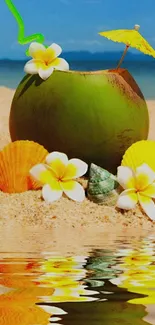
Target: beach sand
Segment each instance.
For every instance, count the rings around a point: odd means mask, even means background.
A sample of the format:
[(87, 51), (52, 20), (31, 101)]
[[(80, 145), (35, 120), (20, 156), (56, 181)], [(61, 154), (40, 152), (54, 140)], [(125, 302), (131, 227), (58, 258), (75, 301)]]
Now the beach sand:
[[(118, 236), (126, 236), (126, 238), (134, 237), (138, 239), (142, 236), (153, 233), (155, 233), (155, 225), (146, 215), (142, 213), (138, 206), (135, 210), (123, 212), (113, 207), (100, 206), (91, 202), (87, 198), (81, 203), (77, 203), (63, 197), (59, 201), (55, 202), (51, 205), (47, 205), (41, 198), (41, 191), (30, 191), (20, 194), (8, 194), (0, 192), (0, 252), (34, 252), (49, 251), (55, 249), (63, 251), (72, 247), (72, 253), (78, 249), (79, 253), (84, 250), (84, 245), (90, 245), (101, 246), (107, 242), (109, 246)], [(15, 91), (2, 87), (0, 89), (0, 150), (11, 141), (9, 136), (8, 123), (9, 113), (12, 99)], [(147, 101), (150, 117), (150, 128), (149, 139), (155, 139), (155, 101), (149, 100)]]

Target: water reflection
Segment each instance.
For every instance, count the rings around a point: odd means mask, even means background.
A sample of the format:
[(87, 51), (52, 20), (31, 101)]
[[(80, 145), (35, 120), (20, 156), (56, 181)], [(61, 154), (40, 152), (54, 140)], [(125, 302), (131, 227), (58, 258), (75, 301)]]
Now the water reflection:
[(84, 267), (87, 261), (87, 257), (70, 257), (66, 258), (62, 257), (54, 257), (44, 261), (41, 267), (41, 269), (44, 273), (39, 279), (42, 287), (49, 287), (54, 288), (54, 293), (50, 296), (44, 296), (40, 297), (46, 302), (53, 302), (51, 303), (60, 302), (85, 301), (93, 301), (97, 299), (93, 297), (87, 297), (93, 295), (98, 294), (98, 291), (93, 291), (87, 290), (87, 286), (83, 283), (82, 279), (84, 279), (87, 275), (87, 271)]
[(138, 293), (145, 296), (127, 301), (132, 304), (141, 304), (146, 305), (151, 304), (155, 304), (155, 243), (149, 238), (151, 240), (145, 239), (141, 242), (137, 248), (133, 249), (127, 249), (121, 250), (116, 254), (118, 258), (119, 263), (115, 266), (117, 270), (121, 270), (122, 271), (121, 275), (114, 279), (111, 279), (111, 282), (121, 288), (126, 288), (130, 292)]
[(0, 325), (21, 324), (25, 325), (36, 324), (40, 324), (47, 325), (49, 322), (49, 318), (53, 315), (60, 315), (65, 313), (62, 309), (58, 308), (50, 307), (48, 310), (45, 308), (36, 304), (42, 301), (39, 297), (43, 294), (51, 296), (54, 292), (54, 288), (42, 288), (36, 278), (36, 275), (41, 275), (40, 264), (41, 266), (41, 261), (15, 260), (10, 260), (6, 259), (0, 261), (0, 270), (1, 274), (0, 279), (1, 290), (0, 301)]
[(90, 325), (99, 325), (103, 323), (107, 325), (114, 325), (118, 324), (125, 325), (136, 325), (155, 324), (154, 310), (155, 304), (155, 240), (152, 236), (137, 243), (133, 243), (126, 245), (120, 241), (120, 245), (117, 250), (114, 244), (114, 249), (90, 249), (86, 256), (74, 256), (68, 255), (64, 256), (54, 253), (45, 253), (36, 258), (13, 258), (4, 256), (0, 258), (0, 325), (50, 325), (48, 324), (75, 325), (83, 324)]
[(25, 325), (45, 325), (49, 324), (49, 321), (55, 322), (61, 318), (54, 316), (66, 314), (66, 311), (59, 307), (51, 306), (43, 304), (42, 303), (64, 302), (75, 301), (93, 301), (98, 298), (89, 297), (98, 293), (99, 292), (87, 290), (87, 286), (83, 284), (82, 280), (86, 275), (87, 271), (83, 268), (86, 263), (86, 257), (63, 257), (59, 256), (41, 260), (36, 260), (13, 259), (15, 260), (9, 259), (0, 260), (0, 283), (1, 287), (0, 304), (0, 325), (3, 324), (11, 325), (15, 323)]
[(116, 264), (116, 258), (111, 251), (107, 250), (96, 250), (93, 255), (93, 256), (88, 259), (88, 263), (87, 264), (86, 269), (91, 271), (89, 274), (89, 278), (85, 280), (88, 283), (93, 287), (103, 286), (105, 282), (104, 283), (103, 279), (111, 279), (116, 277), (120, 270), (114, 269), (111, 267)]

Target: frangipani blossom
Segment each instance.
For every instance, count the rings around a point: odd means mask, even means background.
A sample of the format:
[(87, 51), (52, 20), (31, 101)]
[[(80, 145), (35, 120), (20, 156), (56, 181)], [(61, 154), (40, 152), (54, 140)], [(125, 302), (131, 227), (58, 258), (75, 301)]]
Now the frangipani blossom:
[(131, 209), (135, 208), (136, 204), (139, 202), (142, 208), (149, 217), (153, 220), (155, 220), (155, 205), (152, 199), (154, 199), (155, 197), (155, 172), (146, 164), (142, 164), (141, 166), (137, 167), (135, 173), (131, 168), (122, 166), (118, 167), (117, 180), (121, 186), (125, 189), (120, 195), (116, 204), (119, 208), (128, 210)]
[(28, 61), (24, 67), (24, 71), (29, 74), (39, 74), (40, 77), (44, 80), (45, 80), (53, 73), (54, 69), (61, 70), (61, 71), (65, 70), (69, 70), (69, 66), (66, 60), (57, 57), (61, 54), (62, 50), (60, 46), (54, 43), (47, 48), (42, 44), (36, 42), (32, 42), (29, 48), (29, 54), (32, 58), (32, 60)]
[(38, 181), (43, 184), (42, 195), (44, 199), (47, 203), (51, 203), (56, 200), (60, 199), (63, 193), (64, 193), (71, 199), (79, 202), (83, 201), (85, 197), (85, 193), (84, 189), (75, 179), (82, 176), (87, 172), (88, 166), (86, 163), (79, 159), (72, 159), (68, 160), (68, 158), (66, 154), (58, 152), (53, 152), (48, 154), (46, 158), (46, 164), (40, 164), (36, 165), (30, 170), (30, 174)]

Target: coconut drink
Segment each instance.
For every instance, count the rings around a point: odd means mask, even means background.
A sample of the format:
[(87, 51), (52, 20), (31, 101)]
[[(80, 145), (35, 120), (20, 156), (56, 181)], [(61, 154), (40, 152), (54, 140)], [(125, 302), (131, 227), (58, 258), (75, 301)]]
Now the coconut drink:
[(42, 81), (38, 75), (32, 76), (26, 76), (18, 86), (12, 103), (10, 115), (10, 132), (12, 141), (19, 140), (32, 140), (44, 146), (49, 152), (56, 151), (64, 152), (70, 157), (78, 157), (89, 164), (92, 162), (113, 172), (120, 163), (123, 155), (127, 148), (133, 143), (143, 139), (147, 139), (149, 124), (147, 105), (136, 83), (127, 70), (120, 69), (119, 72), (115, 71), (79, 72), (73, 71), (68, 72), (56, 71), (45, 81)]
[[(88, 164), (93, 163), (106, 169), (112, 172), (116, 172), (116, 168), (121, 162), (122, 156), (128, 147), (133, 143), (143, 139), (147, 139), (148, 134), (149, 122), (147, 106), (144, 98), (138, 86), (133, 78), (127, 70), (123, 69), (94, 71), (88, 72), (72, 71), (68, 70), (66, 60), (56, 57), (61, 52), (59, 47), (55, 44), (46, 49), (42, 44), (37, 44), (37, 52), (35, 47), (37, 43), (33, 43), (30, 47), (30, 52), (33, 59), (27, 63), (25, 71), (29, 73), (29, 69), (33, 75), (27, 74), (20, 83), (16, 91), (12, 102), (9, 122), (12, 141), (19, 140), (32, 140), (42, 145), (50, 152), (57, 151), (66, 153), (68, 157), (77, 157), (83, 160)], [(54, 71), (50, 59), (54, 51), (56, 54), (54, 60), (59, 69)], [(42, 62), (45, 62), (43, 67), (37, 65), (43, 54)]]

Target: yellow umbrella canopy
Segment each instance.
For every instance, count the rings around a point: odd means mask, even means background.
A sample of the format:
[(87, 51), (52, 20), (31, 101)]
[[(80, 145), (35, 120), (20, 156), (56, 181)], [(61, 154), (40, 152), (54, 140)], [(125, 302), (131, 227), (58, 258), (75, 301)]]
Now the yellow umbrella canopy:
[(138, 31), (140, 27), (139, 25), (135, 25), (134, 28), (135, 29), (129, 30), (130, 29), (125, 30), (121, 29), (122, 30), (116, 30), (101, 32), (99, 33), (100, 35), (105, 37), (112, 41), (126, 44), (126, 47), (122, 56), (117, 67), (118, 68), (119, 68), (122, 62), (129, 47), (131, 47), (135, 48), (143, 53), (154, 57), (155, 59), (155, 51), (151, 46), (143, 37)]

